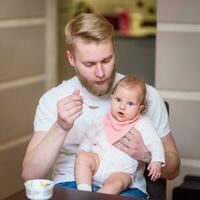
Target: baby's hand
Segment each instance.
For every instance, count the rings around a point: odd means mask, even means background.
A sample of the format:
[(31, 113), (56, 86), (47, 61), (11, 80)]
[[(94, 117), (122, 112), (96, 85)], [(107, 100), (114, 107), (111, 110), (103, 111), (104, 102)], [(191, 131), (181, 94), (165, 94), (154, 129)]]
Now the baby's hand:
[(152, 161), (154, 162), (150, 162), (150, 163), (147, 168), (147, 169), (149, 172), (148, 176), (151, 176), (151, 180), (154, 181), (155, 181), (160, 178), (161, 174), (161, 169), (162, 163), (157, 161)]

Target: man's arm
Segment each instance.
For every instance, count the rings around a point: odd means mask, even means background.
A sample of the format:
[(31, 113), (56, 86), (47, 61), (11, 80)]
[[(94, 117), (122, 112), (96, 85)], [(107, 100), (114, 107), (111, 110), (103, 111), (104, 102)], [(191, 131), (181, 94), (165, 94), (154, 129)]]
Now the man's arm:
[(74, 121), (81, 115), (82, 111), (82, 99), (79, 94), (79, 90), (74, 90), (73, 94), (61, 100), (57, 104), (57, 114), (58, 116), (56, 121), (53, 125), (48, 132), (35, 132), (28, 146), (23, 163), (23, 169), (22, 176), (24, 180), (36, 178), (41, 178), (45, 176), (53, 166), (55, 162), (60, 149), (61, 148), (66, 136), (74, 124)]
[[(115, 144), (115, 146), (126, 153), (132, 157), (136, 159), (144, 162), (149, 163), (151, 159), (151, 156), (148, 150), (144, 144), (141, 134), (137, 131), (133, 129), (128, 134), (119, 140), (120, 141)], [(161, 178), (170, 179), (172, 179), (179, 175), (180, 165), (180, 158), (175, 144), (174, 139), (171, 133), (170, 133), (165, 136), (162, 139), (163, 144), (165, 153), (165, 165), (162, 169), (161, 174)]]
[(162, 138), (161, 137), (164, 146), (165, 154), (166, 165), (163, 167), (162, 168), (161, 177), (165, 179), (169, 179), (170, 180), (178, 176), (180, 172), (180, 159), (175, 142), (173, 137), (171, 133), (170, 133)]
[(56, 158), (66, 136), (66, 132), (59, 129), (59, 128), (56, 122), (49, 131), (50, 132), (35, 132), (27, 148), (23, 163), (23, 168), (22, 177), (25, 181), (26, 180), (37, 178), (42, 178), (46, 175), (47, 175), (49, 171), (52, 167), (55, 162)]

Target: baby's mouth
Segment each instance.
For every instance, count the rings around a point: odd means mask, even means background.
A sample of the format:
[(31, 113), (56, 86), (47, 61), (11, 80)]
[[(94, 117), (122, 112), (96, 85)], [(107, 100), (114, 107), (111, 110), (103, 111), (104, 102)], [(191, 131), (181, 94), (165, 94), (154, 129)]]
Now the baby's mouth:
[(123, 112), (118, 112), (119, 116), (123, 117), (124, 116)]

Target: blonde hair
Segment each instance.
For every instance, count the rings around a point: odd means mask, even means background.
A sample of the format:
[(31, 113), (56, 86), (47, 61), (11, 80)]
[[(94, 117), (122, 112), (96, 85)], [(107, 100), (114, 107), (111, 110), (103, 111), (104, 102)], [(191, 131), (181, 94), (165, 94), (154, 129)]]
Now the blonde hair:
[(76, 39), (78, 38), (82, 39), (87, 42), (94, 41), (99, 42), (104, 40), (109, 39), (113, 40), (113, 25), (110, 23), (102, 16), (97, 15), (93, 13), (81, 13), (73, 19), (69, 21), (65, 28), (65, 32), (66, 42), (68, 46), (69, 49), (73, 49), (75, 45)]
[(115, 86), (112, 93), (113, 94), (116, 90), (118, 86), (121, 86), (131, 89), (137, 86), (138, 87), (140, 88), (142, 96), (141, 97), (141, 105), (144, 105), (144, 108), (146, 103), (145, 104), (146, 90), (146, 85), (144, 79), (138, 76), (134, 75), (128, 75), (126, 76), (120, 80), (119, 81)]

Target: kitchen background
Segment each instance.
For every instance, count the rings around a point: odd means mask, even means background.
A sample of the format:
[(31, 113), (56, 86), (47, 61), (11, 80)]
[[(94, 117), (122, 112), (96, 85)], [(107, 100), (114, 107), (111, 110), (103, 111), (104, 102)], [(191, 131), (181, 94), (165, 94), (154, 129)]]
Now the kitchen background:
[(73, 0), (0, 0), (0, 189), (0, 199), (5, 197), (23, 188), (23, 181), (21, 177), (21, 166), (26, 147), (32, 135), (33, 119), (35, 110), (39, 97), (48, 89), (58, 84), (62, 79), (66, 79), (73, 75), (73, 71), (66, 61), (65, 57), (64, 26), (69, 18), (81, 11), (91, 11), (103, 14), (115, 25), (116, 32), (115, 37), (116, 43), (117, 65), (120, 72), (142, 74), (147, 82), (155, 86), (170, 106), (170, 121), (173, 132), (181, 157), (181, 175), (172, 181), (168, 181), (167, 199), (170, 200), (173, 187), (180, 184), (186, 174), (200, 175), (199, 132), (200, 104), (200, 81), (199, 77), (200, 71), (199, 63), (200, 41), (200, 16), (199, 11), (200, 1), (196, 0), (113, 0), (107, 1), (87, 0), (83, 1)]

